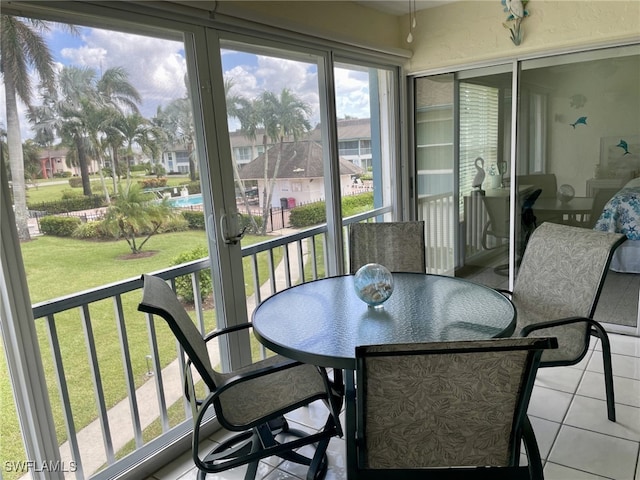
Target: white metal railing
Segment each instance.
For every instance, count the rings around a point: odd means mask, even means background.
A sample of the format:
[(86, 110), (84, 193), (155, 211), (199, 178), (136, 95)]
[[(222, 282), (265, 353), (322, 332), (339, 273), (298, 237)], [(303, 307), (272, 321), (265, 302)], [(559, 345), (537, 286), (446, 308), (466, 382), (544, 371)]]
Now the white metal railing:
[[(138, 463), (147, 455), (152, 442), (156, 451), (163, 437), (171, 438), (184, 435), (191, 423), (184, 421), (176, 427), (170, 428), (169, 407), (177, 401), (184, 402), (184, 417), (189, 420), (190, 410), (182, 395), (184, 362), (181, 348), (176, 341), (174, 368), (171, 372), (161, 362), (158, 346), (158, 336), (152, 316), (145, 314), (145, 327), (149, 338), (148, 379), (142, 388), (136, 384), (132, 355), (141, 353), (130, 351), (128, 331), (141, 314), (123, 306), (123, 297), (142, 288), (142, 280), (137, 277), (32, 305), (33, 315), (37, 323), (43, 322), (48, 339), (67, 438), (61, 448), (62, 461), (75, 465), (75, 478), (80, 479), (90, 478), (105, 479), (123, 468), (123, 462), (132, 465)], [(289, 286), (325, 276), (328, 270), (323, 252), (327, 249), (326, 224), (242, 248), (243, 258), (250, 258), (251, 272), (254, 294), (246, 300), (249, 314), (265, 298)], [(98, 414), (92, 434), (85, 425), (77, 425), (74, 409), (79, 406), (73, 402), (74, 392), (70, 391), (68, 378), (78, 374), (78, 366), (65, 364), (63, 352), (69, 340), (58, 335), (58, 322), (64, 321), (63, 313), (77, 311), (83, 333), (84, 347), (87, 352), (89, 376), (86, 380), (88, 389), (93, 387), (93, 399)], [(113, 320), (109, 318), (94, 318), (91, 305), (105, 301), (112, 302), (126, 388), (126, 395), (118, 405), (126, 405), (115, 419), (112, 409), (107, 406), (104, 383), (114, 381), (101, 363), (94, 325)], [(191, 277), (196, 323), (204, 334), (205, 329), (205, 313), (200, 297), (199, 272), (210, 267), (209, 259), (205, 258), (152, 273), (164, 279), (175, 289), (177, 278), (186, 275)], [(143, 440), (145, 424), (141, 418), (153, 408), (163, 434), (151, 442)], [(348, 224), (372, 219), (389, 213), (390, 208), (382, 208), (343, 220), (344, 243), (348, 245)], [(129, 442), (135, 445), (133, 453), (118, 461), (123, 427), (131, 431)], [(258, 255), (266, 255), (268, 267), (265, 274), (258, 271)], [(140, 390), (151, 385), (151, 399), (148, 394), (141, 405)], [(164, 381), (170, 375), (180, 375), (179, 381)], [(277, 249), (282, 249), (282, 261), (275, 262)], [(73, 348), (84, 348), (76, 344)]]
[(458, 223), (458, 205), (452, 193), (443, 193), (445, 194), (430, 195), (418, 198), (418, 219), (425, 221), (426, 232), (425, 237), (425, 249), (427, 268), (427, 273), (444, 274), (453, 274), (455, 266), (454, 250), (455, 240), (455, 233)]

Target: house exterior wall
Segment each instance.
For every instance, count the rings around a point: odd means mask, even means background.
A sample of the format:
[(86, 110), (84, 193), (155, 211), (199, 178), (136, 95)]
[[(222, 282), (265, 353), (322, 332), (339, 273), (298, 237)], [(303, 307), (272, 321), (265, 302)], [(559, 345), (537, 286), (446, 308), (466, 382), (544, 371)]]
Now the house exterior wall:
[[(281, 198), (293, 198), (295, 206), (324, 200), (324, 178), (301, 178), (299, 179), (279, 179), (275, 182), (271, 206), (274, 208), (281, 208)], [(361, 189), (352, 188), (352, 182), (351, 175), (341, 175), (340, 178), (341, 191), (343, 196), (358, 193), (365, 190)], [(262, 207), (264, 200), (263, 196), (264, 188), (264, 180), (258, 180), (259, 204)]]

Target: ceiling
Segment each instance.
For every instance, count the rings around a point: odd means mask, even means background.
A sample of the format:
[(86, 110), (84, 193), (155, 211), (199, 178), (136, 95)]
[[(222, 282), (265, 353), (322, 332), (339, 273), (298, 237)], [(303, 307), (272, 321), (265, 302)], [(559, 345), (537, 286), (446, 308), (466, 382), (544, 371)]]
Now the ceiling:
[(384, 12), (385, 13), (400, 16), (409, 14), (411, 10), (422, 10), (453, 2), (458, 0), (357, 0), (355, 3)]

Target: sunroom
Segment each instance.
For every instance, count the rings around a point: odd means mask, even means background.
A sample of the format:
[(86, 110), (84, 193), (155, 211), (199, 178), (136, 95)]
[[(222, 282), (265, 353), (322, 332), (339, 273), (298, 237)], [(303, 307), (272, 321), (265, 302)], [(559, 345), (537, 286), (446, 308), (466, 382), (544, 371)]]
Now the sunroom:
[[(154, 273), (191, 291), (190, 311), (202, 332), (246, 322), (263, 299), (297, 283), (349, 273), (348, 231), (350, 223), (424, 220), (427, 273), (467, 278), (493, 288), (510, 288), (517, 276), (522, 244), (518, 198), (534, 187), (543, 189), (537, 219), (593, 227), (606, 202), (640, 173), (640, 4), (635, 1), (528, 1), (519, 41), (511, 38), (509, 15), (499, 1), (408, 2), (253, 1), (116, 2), (3, 1), (2, 15), (51, 22), (43, 37), (54, 55), (56, 71), (91, 70), (97, 80), (112, 67), (122, 67), (140, 95), (139, 113), (153, 121), (177, 102), (186, 107), (189, 128), (175, 127), (172, 143), (181, 145), (200, 193), (204, 227), (189, 236), (208, 256), (174, 264), (167, 256), (164, 264), (119, 259), (129, 252), (123, 240), (120, 254), (104, 248), (110, 242), (88, 242), (74, 252), (80, 264), (86, 256), (105, 257), (81, 274), (68, 279), (55, 258), (64, 254), (64, 239), (56, 239), (37, 257), (38, 246), (48, 237), (24, 230), (28, 214), (15, 202), (16, 183), (8, 180), (11, 147), (2, 174), (2, 344), (3, 422), (0, 478), (17, 479), (28, 473), (35, 478), (181, 478), (171, 464), (190, 450), (190, 411), (182, 396), (180, 350), (167, 327), (138, 311), (142, 273)], [(601, 392), (579, 394), (598, 382), (598, 365), (561, 373), (562, 381), (545, 370), (541, 386), (566, 409), (539, 417), (539, 441), (548, 447), (548, 478), (595, 478), (640, 478), (640, 343), (638, 250), (627, 249), (607, 278), (596, 316), (615, 337), (618, 396), (623, 414), (616, 427), (575, 424), (566, 408), (574, 397), (596, 404), (592, 415), (601, 417)], [(242, 181), (241, 166), (285, 143), (301, 140), (317, 143), (320, 176), (304, 177), (310, 164), (287, 158), (288, 171), (267, 173), (259, 189)], [(585, 449), (606, 437), (623, 455), (593, 465), (553, 453), (576, 443), (563, 428), (589, 431)], [(305, 118), (296, 125), (257, 119), (247, 124), (242, 105), (258, 104), (268, 92), (282, 105), (293, 98)], [(249, 336), (233, 344), (220, 344), (216, 359), (226, 369), (267, 353)], [(20, 100), (16, 108), (22, 144), (38, 131)], [(4, 97), (2, 108), (7, 147), (15, 138), (15, 124)], [(321, 216), (307, 223), (296, 221), (296, 208), (319, 208)], [(147, 249), (174, 251), (182, 236), (155, 247), (151, 237)], [(103, 182), (94, 175), (93, 194), (111, 189), (110, 178)], [(479, 167), (485, 172), (482, 199), (473, 184)], [(327, 477), (344, 478), (337, 453)], [(34, 72), (32, 106), (44, 106)], [(345, 182), (341, 162), (353, 163), (353, 183)], [(203, 287), (202, 271), (209, 274), (211, 289), (204, 298), (197, 294)], [(362, 119), (357, 135), (346, 133), (349, 121)], [(558, 190), (572, 192), (569, 203), (556, 202)], [(274, 467), (264, 475), (297, 475)], [(244, 230), (248, 216), (256, 219), (255, 231)], [(137, 143), (142, 161), (155, 159)], [(486, 227), (500, 222), (500, 232)], [(234, 148), (240, 134), (243, 150)], [(26, 200), (35, 186), (27, 184)]]

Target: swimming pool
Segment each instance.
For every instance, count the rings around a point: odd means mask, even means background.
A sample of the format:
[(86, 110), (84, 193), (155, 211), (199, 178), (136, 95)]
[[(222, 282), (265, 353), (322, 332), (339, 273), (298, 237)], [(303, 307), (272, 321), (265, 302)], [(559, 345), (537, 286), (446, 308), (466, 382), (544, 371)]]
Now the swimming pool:
[(171, 206), (179, 208), (202, 205), (203, 203), (203, 199), (202, 194), (196, 194), (183, 197), (177, 197), (169, 199), (169, 202)]

